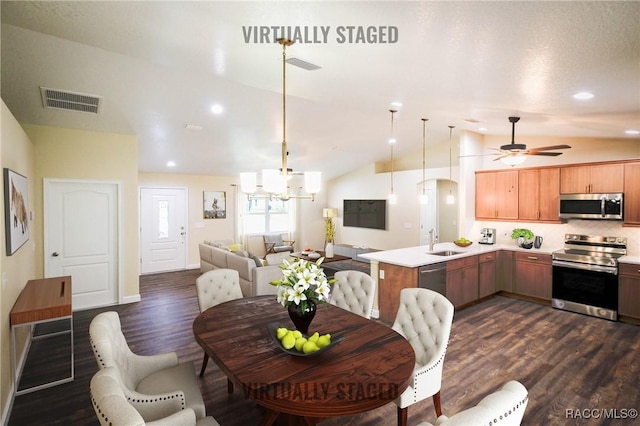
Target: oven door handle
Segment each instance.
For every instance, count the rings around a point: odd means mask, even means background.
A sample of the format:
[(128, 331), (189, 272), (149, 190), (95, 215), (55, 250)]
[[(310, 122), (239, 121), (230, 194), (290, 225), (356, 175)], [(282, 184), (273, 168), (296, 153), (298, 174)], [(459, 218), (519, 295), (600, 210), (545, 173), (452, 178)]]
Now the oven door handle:
[(611, 274), (615, 275), (619, 274), (617, 268), (614, 268), (605, 266), (585, 264), (579, 263), (569, 262), (557, 260), (552, 260), (552, 266), (567, 267), (565, 268), (575, 269), (586, 270), (598, 272), (602, 272)]

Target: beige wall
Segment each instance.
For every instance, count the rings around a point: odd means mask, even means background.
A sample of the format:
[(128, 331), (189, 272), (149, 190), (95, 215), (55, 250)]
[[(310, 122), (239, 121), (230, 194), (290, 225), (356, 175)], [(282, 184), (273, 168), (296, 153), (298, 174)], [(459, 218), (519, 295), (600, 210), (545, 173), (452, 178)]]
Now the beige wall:
[(37, 276), (43, 276), (43, 179), (47, 178), (119, 182), (123, 191), (121, 195), (124, 239), (121, 245), (123, 249), (123, 297), (139, 295), (138, 272), (139, 268), (138, 231), (138, 191), (137, 187), (138, 171), (138, 149), (136, 136), (85, 131), (42, 126), (23, 125), (25, 131), (35, 146), (35, 174), (34, 178), (35, 198), (33, 205), (35, 216), (35, 238), (38, 248), (36, 254)]
[[(39, 247), (37, 243), (37, 232), (34, 228), (34, 221), (29, 221), (29, 240), (11, 256), (7, 256), (4, 239), (7, 232), (2, 232), (2, 256), (0, 260), (1, 283), (0, 298), (0, 339), (2, 343), (0, 353), (0, 410), (3, 419), (7, 418), (12, 394), (12, 373), (10, 349), (10, 312), (21, 291), (29, 279), (39, 278), (36, 266), (36, 252)], [(34, 211), (35, 188), (35, 173), (34, 146), (2, 100), (1, 106), (0, 127), (0, 158), (3, 168), (8, 168), (27, 177), (28, 181), (28, 189), (27, 206), (30, 211)], [(5, 231), (4, 216), (4, 211), (2, 215), (1, 228)], [(24, 348), (24, 340), (18, 344), (19, 348)], [(4, 207), (4, 197), (1, 197), (0, 204)]]

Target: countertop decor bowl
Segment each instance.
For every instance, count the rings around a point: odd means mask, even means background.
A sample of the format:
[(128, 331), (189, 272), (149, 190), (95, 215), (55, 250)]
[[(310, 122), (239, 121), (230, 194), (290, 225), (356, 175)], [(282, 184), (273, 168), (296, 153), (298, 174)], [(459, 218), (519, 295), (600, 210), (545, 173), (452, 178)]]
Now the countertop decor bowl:
[(471, 245), (473, 243), (471, 242), (467, 242), (453, 241), (455, 245), (459, 246), (460, 247), (467, 247)]
[(320, 254), (316, 252), (312, 252), (307, 255), (310, 259), (318, 259), (322, 256)]

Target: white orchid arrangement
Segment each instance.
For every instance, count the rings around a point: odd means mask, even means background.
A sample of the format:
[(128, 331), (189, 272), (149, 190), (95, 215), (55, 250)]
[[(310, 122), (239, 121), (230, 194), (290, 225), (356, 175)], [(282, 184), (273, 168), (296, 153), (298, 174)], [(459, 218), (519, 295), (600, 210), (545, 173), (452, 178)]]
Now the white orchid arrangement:
[(335, 281), (335, 279), (328, 280), (323, 270), (320, 265), (325, 258), (321, 257), (316, 262), (312, 262), (302, 259), (290, 262), (285, 259), (280, 267), (282, 269), (283, 279), (271, 281), (270, 284), (278, 287), (277, 301), (287, 308), (292, 304), (298, 305), (302, 313), (306, 310), (308, 301), (321, 302), (326, 302), (329, 298), (331, 286)]

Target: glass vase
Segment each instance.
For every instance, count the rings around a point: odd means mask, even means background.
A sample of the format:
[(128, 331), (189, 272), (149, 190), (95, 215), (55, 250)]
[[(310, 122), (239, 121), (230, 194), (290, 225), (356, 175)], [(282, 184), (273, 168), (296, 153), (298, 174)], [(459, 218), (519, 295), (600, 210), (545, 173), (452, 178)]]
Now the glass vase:
[(293, 303), (288, 306), (288, 312), (291, 320), (295, 326), (297, 330), (301, 332), (302, 334), (307, 335), (308, 333), (309, 326), (313, 319), (316, 313), (316, 303), (312, 300), (307, 300), (305, 308), (303, 311), (301, 305), (297, 305)]

